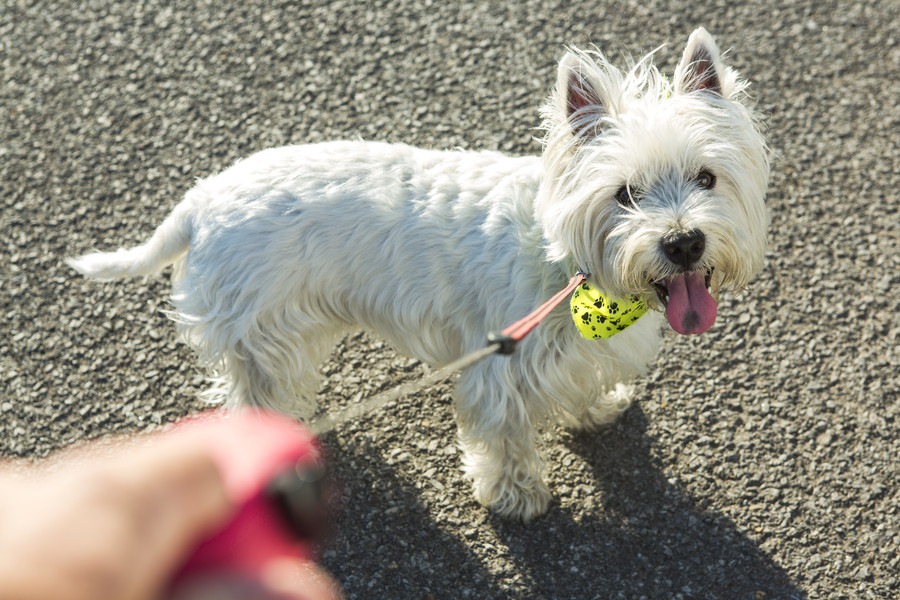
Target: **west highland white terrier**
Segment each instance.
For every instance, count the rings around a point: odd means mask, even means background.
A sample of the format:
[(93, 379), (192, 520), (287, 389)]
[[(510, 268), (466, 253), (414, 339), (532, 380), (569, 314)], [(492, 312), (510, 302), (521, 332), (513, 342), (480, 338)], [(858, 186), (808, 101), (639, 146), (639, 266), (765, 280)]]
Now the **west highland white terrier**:
[[(644, 372), (660, 348), (663, 313), (673, 329), (682, 334), (702, 333), (714, 323), (719, 291), (742, 289), (763, 265), (768, 217), (764, 201), (769, 170), (768, 149), (738, 73), (722, 64), (714, 39), (702, 27), (692, 34), (671, 80), (662, 75), (647, 56), (623, 72), (596, 51), (569, 50), (559, 64), (557, 85), (543, 111), (543, 156), (515, 157), (484, 151), (438, 151), (358, 141), (292, 146), (262, 151), (196, 184), (144, 245), (69, 260), (85, 276), (102, 279), (155, 274), (174, 262), (172, 312), (181, 333), (219, 380), (211, 394), (230, 405), (260, 405), (308, 419), (316, 410), (317, 369), (343, 334), (361, 328), (374, 332), (402, 352), (437, 367), (485, 345), (486, 334), (518, 320), (559, 289), (579, 269), (591, 274), (584, 291), (600, 312), (557, 309), (509, 356), (492, 356), (461, 373), (456, 387), (455, 410), (466, 475), (472, 479), (476, 498), (502, 515), (527, 520), (545, 512), (552, 497), (543, 477), (535, 427), (550, 418), (580, 429), (610, 423), (630, 405), (633, 379)], [(615, 316), (635, 309), (628, 327)]]

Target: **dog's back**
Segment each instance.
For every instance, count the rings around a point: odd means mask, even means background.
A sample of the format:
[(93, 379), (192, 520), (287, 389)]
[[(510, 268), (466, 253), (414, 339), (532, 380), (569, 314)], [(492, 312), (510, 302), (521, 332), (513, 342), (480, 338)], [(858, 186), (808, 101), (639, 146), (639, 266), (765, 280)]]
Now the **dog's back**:
[[(544, 291), (531, 280), (541, 280), (543, 241), (533, 218), (533, 203), (540, 181), (540, 157), (513, 158), (494, 152), (434, 151), (404, 145), (366, 142), (333, 142), (267, 149), (197, 183), (144, 245), (108, 253), (94, 253), (68, 261), (86, 276), (103, 279), (152, 274), (175, 262), (171, 314), (182, 334), (214, 371), (230, 373), (230, 381), (212, 395), (233, 403), (272, 405), (306, 416), (315, 397), (315, 366), (327, 355), (337, 337), (355, 326), (374, 331), (403, 351), (431, 364), (444, 364), (483, 341), (483, 334), (530, 310)], [(277, 385), (234, 385), (234, 381), (278, 381)], [(527, 273), (524, 291), (517, 289), (515, 272)], [(496, 303), (484, 300), (506, 295), (510, 302)], [(533, 264), (522, 267), (530, 253)]]

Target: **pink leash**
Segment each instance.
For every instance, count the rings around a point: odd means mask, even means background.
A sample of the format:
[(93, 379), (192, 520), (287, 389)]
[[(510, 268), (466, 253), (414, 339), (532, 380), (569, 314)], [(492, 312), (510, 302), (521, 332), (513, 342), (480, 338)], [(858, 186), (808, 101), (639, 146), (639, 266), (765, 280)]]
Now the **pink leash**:
[(528, 315), (498, 332), (490, 332), (487, 337), (488, 343), (485, 347), (467, 354), (453, 362), (419, 379), (404, 383), (332, 415), (323, 415), (308, 425), (314, 434), (320, 435), (328, 432), (341, 424), (363, 416), (403, 396), (412, 394), (420, 389), (431, 386), (446, 379), (455, 372), (464, 369), (493, 354), (509, 355), (513, 353), (518, 345), (552, 310), (575, 291), (589, 276), (581, 271), (571, 278), (566, 286)]
[(571, 278), (566, 286), (528, 315), (502, 330), (500, 333), (493, 332), (488, 334), (488, 344), (500, 344), (495, 351), (500, 354), (510, 354), (514, 352), (518, 343), (540, 323), (553, 309), (574, 292), (574, 290), (586, 280), (588, 275), (580, 271)]

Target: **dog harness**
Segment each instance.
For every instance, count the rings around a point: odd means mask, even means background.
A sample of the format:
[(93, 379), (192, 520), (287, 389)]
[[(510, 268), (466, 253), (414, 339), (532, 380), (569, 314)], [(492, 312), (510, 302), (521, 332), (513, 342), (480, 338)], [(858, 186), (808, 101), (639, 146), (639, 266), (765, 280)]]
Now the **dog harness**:
[(586, 282), (582, 282), (575, 290), (571, 298), (571, 312), (573, 320), (581, 335), (587, 339), (606, 339), (624, 330), (635, 322), (647, 312), (646, 304), (636, 295), (625, 299), (610, 298)]

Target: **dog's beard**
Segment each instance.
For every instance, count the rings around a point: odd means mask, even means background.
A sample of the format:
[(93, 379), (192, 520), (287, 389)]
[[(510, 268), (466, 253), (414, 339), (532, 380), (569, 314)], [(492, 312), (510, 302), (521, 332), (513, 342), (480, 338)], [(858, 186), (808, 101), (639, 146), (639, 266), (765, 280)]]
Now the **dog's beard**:
[[(700, 260), (687, 267), (674, 264), (666, 258), (660, 248), (660, 242), (672, 227), (672, 219), (653, 215), (651, 211), (636, 210), (626, 217), (606, 212), (607, 223), (602, 222), (577, 244), (559, 253), (558, 257), (591, 274), (592, 282), (605, 293), (616, 297), (639, 296), (650, 307), (664, 312), (672, 328), (682, 334), (701, 333), (710, 328), (716, 319), (719, 294), (723, 292), (743, 289), (761, 266), (761, 250), (765, 241), (744, 239), (720, 220), (698, 217), (692, 224), (705, 232), (708, 247)], [(556, 244), (558, 250), (564, 244)], [(617, 224), (610, 229), (609, 223)]]
[(702, 333), (711, 327), (717, 317), (719, 296), (724, 291), (735, 291), (744, 288), (758, 269), (754, 256), (759, 252), (758, 248), (749, 246), (740, 247), (741, 237), (733, 229), (735, 215), (723, 215), (716, 212), (687, 211), (685, 218), (692, 226), (705, 233), (706, 247), (700, 260), (689, 266), (677, 265), (666, 258), (660, 247), (660, 241), (671, 227), (672, 220), (663, 217), (661, 211), (636, 211), (611, 231), (603, 241), (596, 275), (599, 285), (618, 289), (623, 293), (638, 295), (651, 307), (663, 311), (672, 329), (681, 334)]
[[(566, 201), (576, 204), (580, 201), (583, 212), (573, 211), (567, 220), (556, 221), (560, 232), (569, 236), (548, 247), (592, 274), (593, 283), (606, 293), (618, 297), (639, 296), (652, 308), (663, 311), (672, 329), (681, 334), (702, 333), (711, 327), (717, 317), (719, 292), (743, 289), (761, 266), (765, 242), (764, 233), (747, 221), (738, 204), (728, 197), (730, 183), (723, 181), (719, 191), (698, 190), (686, 178), (676, 173), (661, 178), (656, 185), (645, 190), (640, 202), (630, 207), (620, 207), (608, 202), (592, 202), (575, 191)], [(668, 258), (662, 248), (662, 241), (675, 232), (687, 229), (703, 231), (704, 249), (698, 260), (689, 264), (677, 264)]]

